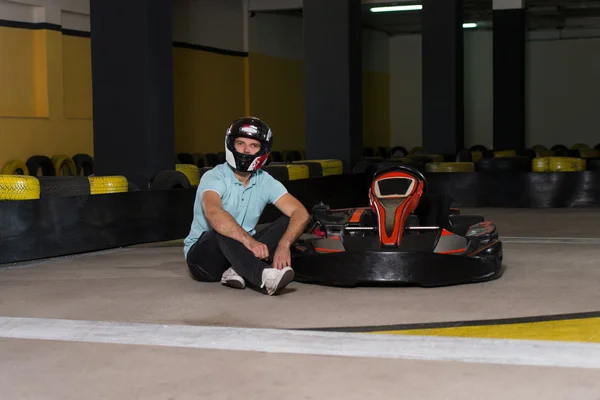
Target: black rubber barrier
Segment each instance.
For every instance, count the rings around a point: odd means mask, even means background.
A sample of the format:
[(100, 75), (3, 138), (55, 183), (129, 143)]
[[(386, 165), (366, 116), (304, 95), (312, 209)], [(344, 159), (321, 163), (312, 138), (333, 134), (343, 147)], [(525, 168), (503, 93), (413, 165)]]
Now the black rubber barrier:
[[(11, 263), (108, 249), (137, 244), (180, 239), (188, 234), (192, 220), (196, 188), (133, 192), (102, 195), (92, 195), (57, 197), (26, 201), (0, 201), (0, 264)], [(350, 207), (367, 202), (367, 192), (355, 189), (366, 182), (365, 175), (349, 175), (330, 176), (307, 180), (288, 181), (283, 184), (309, 209), (321, 200), (334, 207)], [(261, 222), (270, 222), (282, 214), (274, 207), (269, 206), (263, 214)]]
[[(179, 239), (187, 236), (192, 219), (196, 189), (181, 189), (48, 198), (28, 201), (0, 201), (0, 264), (32, 260), (107, 249), (136, 244)], [(484, 172), (466, 173), (427, 173), (428, 193), (447, 193), (452, 199), (452, 207), (499, 207), (544, 208), (600, 206), (600, 171), (544, 173), (488, 173)], [(363, 174), (347, 174), (284, 182), (290, 193), (297, 197), (310, 211), (320, 200), (334, 208), (368, 206), (369, 175)], [(261, 219), (261, 223), (272, 221), (280, 215), (278, 210), (269, 205)]]
[(190, 189), (163, 191), (144, 191), (98, 195), (55, 197), (29, 201), (0, 202), (0, 264), (95, 251), (142, 243), (171, 240), (185, 236), (188, 232), (192, 214), (195, 190)]
[(464, 173), (429, 173), (425, 174), (429, 184), (429, 192), (448, 194), (451, 198), (453, 207), (500, 207), (523, 208), (552, 208), (600, 206), (600, 173), (595, 171), (585, 171), (581, 172), (562, 172), (546, 173), (524, 172), (486, 172)]

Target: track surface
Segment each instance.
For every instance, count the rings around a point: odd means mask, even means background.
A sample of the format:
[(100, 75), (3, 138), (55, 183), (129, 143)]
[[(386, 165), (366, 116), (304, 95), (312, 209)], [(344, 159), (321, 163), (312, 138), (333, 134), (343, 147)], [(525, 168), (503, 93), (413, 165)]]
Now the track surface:
[(110, 398), (178, 399), (195, 398), (363, 398), (367, 396), (421, 398), (570, 398), (597, 399), (600, 388), (600, 291), (596, 288), (600, 278), (600, 232), (595, 231), (600, 210), (471, 210), (495, 219), (505, 240), (506, 273), (499, 281), (435, 289), (407, 288), (366, 288), (342, 289), (292, 283), (287, 294), (277, 297), (264, 296), (248, 289), (242, 291), (191, 281), (182, 261), (181, 243), (158, 244), (0, 267), (0, 383), (7, 398), (31, 399)]

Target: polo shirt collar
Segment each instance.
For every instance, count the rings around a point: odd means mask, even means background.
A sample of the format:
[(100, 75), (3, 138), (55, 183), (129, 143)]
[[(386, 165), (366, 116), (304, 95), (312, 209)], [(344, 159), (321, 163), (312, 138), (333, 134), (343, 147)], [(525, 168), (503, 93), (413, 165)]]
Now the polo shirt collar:
[[(243, 186), (243, 183), (239, 181), (235, 175), (233, 168), (227, 163), (226, 162), (227, 166), (228, 174), (230, 178), (234, 183), (238, 185)], [(256, 183), (256, 175), (260, 172), (258, 171), (254, 172), (256, 173), (251, 174), (251, 176), (247, 188), (254, 186)]]

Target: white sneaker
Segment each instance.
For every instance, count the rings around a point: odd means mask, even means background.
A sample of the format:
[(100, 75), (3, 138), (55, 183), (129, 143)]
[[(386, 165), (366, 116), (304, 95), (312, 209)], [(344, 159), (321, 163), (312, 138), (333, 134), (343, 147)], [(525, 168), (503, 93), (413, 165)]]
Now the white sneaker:
[(290, 267), (286, 267), (281, 270), (274, 268), (269, 267), (264, 269), (262, 275), (262, 283), (261, 288), (265, 288), (268, 295), (279, 294), (283, 288), (285, 288), (294, 278), (294, 270)]
[(231, 267), (225, 271), (222, 276), (221, 283), (222, 283), (233, 288), (241, 289), (245, 289), (245, 282), (244, 278), (238, 275)]

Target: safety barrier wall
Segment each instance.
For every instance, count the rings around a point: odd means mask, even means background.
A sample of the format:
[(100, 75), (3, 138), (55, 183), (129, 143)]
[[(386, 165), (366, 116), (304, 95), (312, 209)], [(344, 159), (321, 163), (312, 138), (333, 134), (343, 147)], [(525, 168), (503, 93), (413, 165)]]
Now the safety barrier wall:
[[(196, 192), (194, 188), (184, 189), (140, 191), (102, 195), (89, 195), (45, 198), (37, 200), (13, 201), (0, 201), (0, 264), (10, 263), (107, 249), (142, 243), (180, 239), (188, 234), (193, 216), (193, 208)], [(366, 202), (366, 191), (355, 189), (366, 181), (363, 175), (335, 175), (318, 178), (283, 182), (289, 191), (310, 208), (321, 200), (337, 207), (349, 207)], [(280, 212), (271, 206), (263, 214), (262, 223), (274, 219)]]
[[(196, 189), (183, 189), (140, 191), (102, 195), (89, 195), (45, 198), (37, 200), (0, 202), (0, 264), (107, 249), (142, 243), (180, 239), (187, 235), (191, 225)], [(429, 193), (447, 193), (451, 198), (453, 207), (600, 207), (600, 171), (536, 173), (426, 173)], [(291, 194), (297, 197), (309, 210), (321, 201), (335, 208), (368, 206), (367, 190), (371, 174), (345, 174), (283, 182)], [(281, 214), (272, 205), (265, 210), (260, 223), (271, 221)]]

